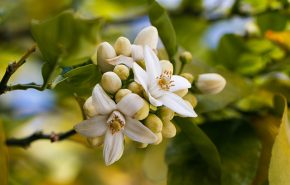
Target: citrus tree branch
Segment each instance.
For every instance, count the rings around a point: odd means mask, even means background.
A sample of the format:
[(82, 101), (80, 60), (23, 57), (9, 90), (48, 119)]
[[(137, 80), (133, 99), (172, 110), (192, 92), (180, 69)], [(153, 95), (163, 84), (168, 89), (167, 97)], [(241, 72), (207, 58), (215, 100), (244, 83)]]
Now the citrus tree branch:
[(39, 140), (49, 140), (53, 143), (54, 142), (61, 141), (68, 138), (73, 135), (77, 133), (76, 132), (74, 129), (72, 129), (65, 132), (60, 133), (56, 133), (52, 132), (51, 134), (45, 134), (42, 132), (41, 131), (33, 133), (33, 134), (27, 137), (21, 138), (10, 138), (6, 140), (6, 145), (8, 146), (12, 146), (25, 148), (29, 147), (32, 142)]

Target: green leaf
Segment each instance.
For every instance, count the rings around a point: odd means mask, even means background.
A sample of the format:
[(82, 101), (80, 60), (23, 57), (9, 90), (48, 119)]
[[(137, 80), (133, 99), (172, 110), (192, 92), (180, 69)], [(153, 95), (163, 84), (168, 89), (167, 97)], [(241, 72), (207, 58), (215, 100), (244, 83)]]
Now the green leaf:
[(168, 53), (170, 59), (173, 58), (177, 50), (176, 34), (170, 19), (165, 9), (161, 6), (155, 1), (152, 1), (152, 3), (150, 3), (149, 12), (148, 12), (151, 23), (154, 26), (158, 29), (159, 35)]
[(266, 12), (268, 13), (264, 13), (257, 16), (257, 24), (259, 27), (262, 33), (264, 33), (269, 30), (276, 31), (280, 31), (284, 30), (287, 24), (287, 16), (282, 14), (279, 12)]
[(289, 170), (290, 172), (290, 126), (288, 120), (288, 111), (287, 102), (285, 98), (283, 97), (279, 98), (283, 100), (278, 102), (281, 102), (275, 104), (279, 106), (278, 109), (284, 108), (280, 127), (279, 132), (275, 140), (272, 150), (272, 155), (270, 163), (269, 172), (269, 184), (272, 185), (288, 185), (290, 181)]
[[(221, 163), (219, 154), (216, 147), (204, 132), (188, 118), (177, 118), (175, 120), (179, 127), (181, 127), (182, 131), (176, 138), (167, 152), (167, 161), (169, 168), (168, 181), (169, 185), (182, 184), (184, 185), (189, 184), (196, 184), (203, 185), (209, 184), (211, 185), (220, 184), (221, 174)], [(195, 161), (195, 157), (199, 159)], [(188, 151), (189, 148), (192, 151)]]
[(1, 165), (0, 172), (0, 184), (3, 185), (7, 185), (8, 183), (8, 168), (7, 170), (8, 162), (7, 164), (8, 157), (7, 148), (5, 144), (5, 138), (4, 131), (2, 127), (2, 123), (0, 118), (0, 167)]
[(76, 93), (79, 96), (83, 96), (87, 97), (90, 96), (93, 88), (100, 80), (101, 76), (101, 74), (99, 70), (96, 65), (92, 64), (82, 66), (71, 70), (60, 77), (56, 79), (54, 83), (57, 90), (59, 89), (60, 90), (70, 94)]
[(265, 68), (267, 62), (266, 58), (264, 58), (258, 55), (249, 53), (243, 53), (245, 54), (241, 55), (237, 61), (237, 65), (236, 70), (238, 73), (245, 75), (253, 75), (257, 73)]
[(42, 22), (36, 21), (32, 22), (31, 29), (32, 35), (38, 45), (41, 52), (46, 63), (43, 69), (43, 74), (44, 82), (47, 82), (54, 72), (60, 66), (70, 66), (83, 63), (89, 60), (94, 53), (97, 42), (97, 35), (100, 25), (100, 19), (86, 19), (82, 18), (75, 14), (71, 11), (65, 11), (57, 16)]
[[(212, 170), (212, 166), (204, 159), (203, 154), (200, 154), (198, 147), (192, 143), (193, 139), (195, 143), (203, 143), (204, 138), (192, 130), (188, 131), (188, 126), (182, 127), (182, 131), (174, 139), (168, 149), (167, 154), (167, 162), (169, 166), (168, 177), (168, 184), (171, 185), (231, 185), (236, 184), (243, 185), (247, 185), (251, 184), (256, 174), (261, 148), (261, 144), (255, 133), (250, 126), (246, 125), (248, 124), (241, 120), (230, 119), (232, 120), (224, 120), (220, 122), (208, 123), (201, 126), (204, 132), (211, 138), (220, 154), (221, 160), (221, 181), (220, 181), (216, 172)], [(209, 153), (215, 150), (210, 150), (206, 152), (208, 156), (216, 156), (215, 153)], [(190, 122), (178, 123), (179, 126), (184, 125), (190, 125)]]

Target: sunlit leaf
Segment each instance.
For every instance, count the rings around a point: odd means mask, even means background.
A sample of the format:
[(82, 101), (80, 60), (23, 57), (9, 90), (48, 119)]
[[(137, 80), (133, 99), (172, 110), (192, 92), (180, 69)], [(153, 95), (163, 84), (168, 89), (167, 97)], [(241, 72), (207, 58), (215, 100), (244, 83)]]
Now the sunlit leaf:
[(279, 106), (284, 107), (281, 123), (280, 127), (279, 132), (275, 140), (272, 151), (272, 155), (270, 163), (269, 172), (269, 184), (272, 185), (288, 185), (290, 181), (289, 170), (290, 172), (290, 126), (288, 120), (288, 114), (287, 101), (282, 97), (277, 97), (275, 98), (283, 99), (283, 103), (279, 103), (281, 104), (276, 106)]
[(257, 16), (257, 23), (259, 27), (262, 32), (263, 33), (264, 33), (269, 30), (276, 31), (281, 31), (285, 29), (287, 22), (287, 16), (286, 16), (279, 12), (266, 12), (268, 13), (264, 13)]
[(159, 35), (167, 51), (170, 58), (172, 58), (175, 54), (177, 50), (176, 36), (175, 31), (173, 27), (170, 19), (165, 9), (161, 6), (155, 1), (152, 1), (149, 8), (149, 17), (152, 25), (153, 25), (158, 29)]

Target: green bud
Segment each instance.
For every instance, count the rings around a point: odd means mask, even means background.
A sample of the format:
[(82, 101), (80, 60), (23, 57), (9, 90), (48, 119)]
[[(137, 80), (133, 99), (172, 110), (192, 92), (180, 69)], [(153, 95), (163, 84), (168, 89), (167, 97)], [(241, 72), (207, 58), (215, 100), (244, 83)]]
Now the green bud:
[(122, 98), (131, 93), (133, 93), (128, 89), (120, 89), (120, 91), (119, 89), (115, 95), (115, 101), (118, 103)]
[(147, 126), (152, 132), (157, 133), (161, 132), (162, 130), (163, 125), (161, 119), (157, 116), (154, 114), (149, 114), (149, 116), (145, 119), (144, 123), (146, 127)]
[(224, 88), (226, 84), (226, 80), (220, 75), (215, 73), (205, 73), (207, 74), (203, 74), (199, 75), (196, 84), (196, 86), (202, 93), (207, 94), (216, 94), (222, 91)]
[(104, 141), (104, 137), (102, 136), (99, 137), (87, 138), (87, 140), (90, 146), (97, 147), (101, 146), (102, 145)]
[(116, 41), (114, 45), (115, 50), (118, 56), (119, 55), (130, 56), (131, 54), (131, 44), (129, 40), (125, 37), (119, 37)]
[(96, 109), (94, 105), (93, 107), (92, 101), (92, 97), (89, 97), (84, 104), (83, 108), (84, 108), (85, 113), (88, 117), (92, 117), (98, 114), (97, 110)]
[(176, 134), (176, 128), (174, 124), (170, 121), (164, 121), (163, 123), (162, 134), (164, 138), (171, 138), (175, 136)]
[(149, 114), (149, 104), (148, 102), (144, 100), (144, 104), (142, 108), (136, 113), (135, 112), (134, 118), (138, 120), (142, 120), (146, 118)]
[(189, 93), (187, 95), (183, 97), (183, 99), (189, 102), (193, 108), (195, 108), (198, 102), (196, 98), (193, 94)]
[(160, 131), (159, 133), (155, 133), (158, 139), (157, 140), (154, 144), (153, 142), (153, 145), (157, 145), (161, 143), (163, 139), (162, 133)]
[(193, 83), (194, 78), (192, 74), (188, 73), (183, 73), (179, 76), (181, 76), (185, 78), (191, 83)]
[(128, 67), (124, 65), (116, 65), (113, 71), (114, 72), (119, 76), (121, 80), (126, 80), (129, 76), (130, 72)]
[(160, 108), (159, 112), (159, 116), (160, 116), (162, 120), (169, 121), (173, 119), (174, 115), (174, 111), (173, 111), (170, 109), (164, 106)]
[(139, 84), (136, 82), (132, 82), (128, 85), (128, 89), (132, 91), (132, 92), (141, 96), (143, 96), (143, 87)]
[(188, 89), (182, 89), (180, 90), (174, 92), (174, 93), (181, 97), (183, 97), (188, 93)]
[(101, 79), (101, 84), (104, 90), (109, 93), (112, 94), (116, 93), (120, 88), (121, 88), (122, 84), (121, 80), (117, 74), (113, 72), (108, 72), (104, 73)]
[(186, 51), (185, 51), (181, 53), (180, 57), (180, 61), (183, 63), (188, 63), (192, 62), (192, 54), (190, 52)]
[(167, 71), (173, 73), (173, 66), (171, 62), (167, 60), (162, 60), (160, 61), (162, 68), (163, 73), (165, 71)]

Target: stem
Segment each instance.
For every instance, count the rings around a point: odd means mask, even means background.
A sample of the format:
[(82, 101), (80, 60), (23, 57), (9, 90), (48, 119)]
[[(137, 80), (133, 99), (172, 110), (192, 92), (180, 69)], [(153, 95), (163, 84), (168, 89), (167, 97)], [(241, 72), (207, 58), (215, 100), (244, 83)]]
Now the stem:
[(6, 91), (21, 90), (25, 90), (31, 88), (38, 90), (41, 90), (39, 91), (43, 90), (42, 85), (37, 84), (33, 83), (29, 83), (27, 84), (18, 84), (10, 86), (7, 86)]
[(83, 120), (87, 119), (86, 118), (85, 110), (84, 110), (83, 106), (85, 102), (85, 100), (77, 95), (78, 94), (74, 93), (75, 100), (76, 100), (78, 104), (81, 111)]
[(8, 146), (12, 146), (25, 148), (29, 147), (31, 143), (37, 140), (49, 140), (53, 143), (54, 142), (60, 141), (65, 139), (76, 134), (76, 130), (72, 129), (62, 133), (56, 133), (52, 132), (51, 134), (43, 134), (41, 131), (33, 133), (33, 134), (27, 137), (21, 138), (11, 138), (6, 140), (6, 145)]
[(6, 71), (2, 79), (1, 78), (0, 87), (0, 95), (4, 93), (12, 87), (8, 87), (7, 84), (12, 75), (17, 71), (17, 69), (25, 63), (27, 58), (36, 50), (36, 45), (33, 45), (17, 62), (13, 62), (8, 65), (6, 69)]

